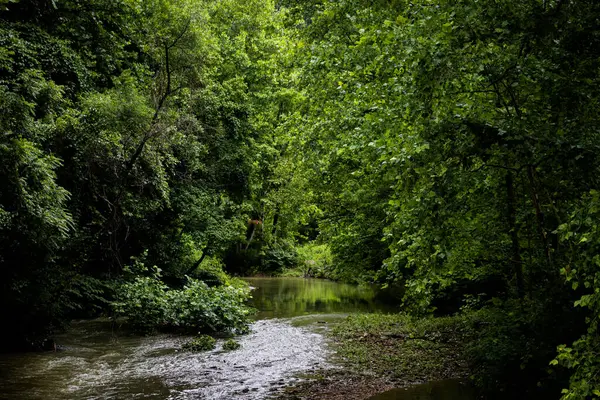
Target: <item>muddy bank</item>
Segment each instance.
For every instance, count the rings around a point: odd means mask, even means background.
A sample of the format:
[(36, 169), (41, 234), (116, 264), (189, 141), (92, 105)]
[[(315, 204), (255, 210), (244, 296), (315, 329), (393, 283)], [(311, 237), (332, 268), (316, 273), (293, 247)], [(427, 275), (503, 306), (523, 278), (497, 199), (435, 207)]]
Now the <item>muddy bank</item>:
[(465, 377), (458, 379), (450, 379), (420, 383), (397, 380), (387, 377), (379, 377), (367, 374), (362, 374), (346, 369), (339, 370), (324, 370), (316, 372), (306, 380), (302, 380), (291, 386), (286, 387), (283, 391), (276, 394), (272, 399), (281, 400), (474, 400), (478, 398), (476, 392)]
[(418, 320), (399, 314), (358, 314), (336, 321), (326, 333), (329, 345), (334, 354), (331, 360), (336, 367), (323, 369), (301, 381), (287, 387), (277, 399), (363, 400), (381, 394), (377, 399), (408, 399), (439, 400), (446, 399), (475, 400), (475, 393), (464, 382), (470, 373), (464, 354), (465, 335), (469, 334), (461, 318), (433, 318)]
[(378, 377), (371, 375), (364, 375), (346, 368), (315, 371), (312, 376), (308, 376), (295, 384), (287, 387), (282, 391), (273, 396), (273, 399), (280, 400), (359, 400), (368, 399), (372, 396), (398, 387), (396, 383), (388, 379)]

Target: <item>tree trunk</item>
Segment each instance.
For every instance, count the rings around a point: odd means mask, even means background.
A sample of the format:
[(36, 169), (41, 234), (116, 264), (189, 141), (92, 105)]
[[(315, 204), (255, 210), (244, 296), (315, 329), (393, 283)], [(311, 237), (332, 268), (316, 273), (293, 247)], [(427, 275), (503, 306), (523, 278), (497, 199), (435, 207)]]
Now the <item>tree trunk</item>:
[(506, 175), (507, 204), (509, 233), (511, 238), (512, 250), (512, 262), (514, 266), (514, 269), (517, 282), (517, 291), (518, 297), (522, 299), (524, 296), (524, 287), (523, 268), (518, 234), (519, 229), (516, 220), (516, 211), (515, 206), (516, 202), (514, 189), (513, 174), (509, 171)]
[(273, 224), (271, 234), (275, 237), (277, 230), (277, 225), (279, 217), (279, 208), (277, 208), (273, 219)]
[(544, 215), (542, 211), (540, 206), (539, 199), (535, 185), (534, 170), (532, 165), (527, 165), (527, 173), (530, 185), (532, 201), (535, 211), (538, 225), (538, 229), (541, 240), (544, 247), (544, 250), (549, 266), (552, 265), (552, 261), (547, 235), (544, 228)]
[(185, 275), (188, 275), (195, 271), (201, 264), (205, 258), (207, 254), (208, 244), (203, 250), (202, 255), (198, 261), (193, 265), (193, 267), (188, 270)]
[(249, 238), (245, 247), (244, 251), (247, 251), (251, 242), (252, 242), (253, 238), (257, 228), (256, 229), (256, 224), (252, 223), (251, 222), (252, 229), (251, 234)]

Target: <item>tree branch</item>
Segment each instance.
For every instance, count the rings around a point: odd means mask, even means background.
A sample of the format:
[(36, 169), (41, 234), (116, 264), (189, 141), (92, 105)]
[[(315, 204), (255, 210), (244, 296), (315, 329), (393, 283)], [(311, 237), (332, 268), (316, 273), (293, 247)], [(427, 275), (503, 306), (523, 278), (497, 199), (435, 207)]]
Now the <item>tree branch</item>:
[(505, 170), (517, 172), (517, 173), (521, 171), (523, 167), (516, 168), (493, 164), (486, 164), (488, 163), (484, 164), (478, 168), (474, 170), (469, 171), (472, 172), (477, 172), (484, 168), (488, 167), (493, 168), (505, 169)]

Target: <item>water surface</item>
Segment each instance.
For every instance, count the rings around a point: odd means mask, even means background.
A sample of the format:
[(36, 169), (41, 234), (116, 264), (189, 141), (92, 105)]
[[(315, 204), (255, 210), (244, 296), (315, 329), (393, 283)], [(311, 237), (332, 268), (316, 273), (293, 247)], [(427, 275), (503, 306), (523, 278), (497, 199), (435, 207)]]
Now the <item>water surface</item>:
[(317, 314), (349, 313), (355, 312), (394, 311), (394, 307), (381, 300), (380, 292), (376, 291), (373, 287), (353, 285), (318, 279), (290, 278), (244, 278), (253, 288), (251, 304), (260, 311), (256, 314), (258, 319), (273, 318), (286, 318)]
[(372, 289), (312, 279), (290, 278), (247, 278), (254, 289), (251, 304), (259, 310), (250, 334), (236, 338), (242, 346), (239, 350), (228, 352), (221, 351), (222, 339), (214, 351), (199, 353), (180, 352), (179, 348), (189, 337), (158, 335), (144, 337), (128, 334), (112, 325), (109, 320), (80, 321), (74, 322), (68, 332), (55, 338), (62, 351), (56, 352), (0, 355), (0, 399), (22, 400), (144, 399), (168, 400), (191, 399), (262, 399), (293, 382), (298, 374), (327, 367), (328, 352), (323, 337), (313, 326), (339, 318), (340, 313), (359, 311), (372, 311), (383, 308)]
[(131, 336), (111, 331), (110, 321), (76, 321), (68, 333), (57, 337), (57, 341), (64, 350), (59, 352), (4, 355), (0, 357), (0, 398), (13, 400), (54, 399), (58, 400), (103, 399), (263, 399), (272, 391), (288, 384), (294, 380), (294, 374), (325, 366), (327, 353), (324, 349), (323, 336), (303, 328), (295, 327), (284, 321), (275, 319), (254, 322), (251, 334), (237, 338), (242, 347), (237, 351), (227, 352), (221, 350), (223, 340), (219, 340), (217, 348), (211, 352), (195, 353), (178, 351), (181, 345), (188, 338), (168, 335), (155, 335), (147, 337)]
[(468, 400), (476, 398), (474, 390), (469, 386), (458, 380), (443, 380), (405, 388), (394, 389), (371, 397), (369, 400)]
[[(258, 309), (250, 334), (236, 338), (242, 346), (238, 351), (226, 352), (221, 349), (223, 339), (219, 339), (216, 350), (200, 353), (180, 352), (180, 345), (190, 338), (168, 335), (138, 336), (129, 334), (112, 325), (109, 320), (75, 321), (69, 331), (55, 338), (62, 351), (56, 352), (0, 355), (0, 399), (13, 400), (36, 400), (151, 399), (155, 400), (228, 399), (253, 400), (263, 399), (294, 382), (298, 377), (319, 369), (332, 367), (324, 336), (318, 333), (325, 327), (352, 312), (392, 311), (372, 288), (342, 284), (324, 280), (293, 278), (246, 278), (254, 288), (251, 305)], [(470, 398), (461, 386), (445, 383), (436, 383), (407, 390), (402, 389), (388, 392), (374, 398), (380, 400), (402, 399), (407, 400), (453, 400)]]

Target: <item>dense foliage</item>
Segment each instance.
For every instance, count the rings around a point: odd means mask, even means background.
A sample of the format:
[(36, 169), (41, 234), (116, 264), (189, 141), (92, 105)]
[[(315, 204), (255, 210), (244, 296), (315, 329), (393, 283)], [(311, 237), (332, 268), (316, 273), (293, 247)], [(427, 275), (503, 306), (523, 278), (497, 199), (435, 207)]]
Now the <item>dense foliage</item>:
[[(0, 284), (1, 318), (15, 323), (4, 344), (11, 346), (38, 344), (72, 315), (89, 315), (114, 303), (120, 314), (131, 316), (141, 308), (146, 316), (137, 324), (197, 326), (202, 321), (216, 329), (237, 327), (243, 298), (221, 269), (223, 261), (232, 273), (285, 273), (404, 286), (404, 306), (415, 315), (475, 315), (481, 337), (469, 345), (471, 368), (478, 386), (520, 393), (542, 391), (567, 399), (600, 398), (598, 318), (600, 314), (599, 209), (600, 3), (593, 0), (458, 1), (440, 0), (281, 0), (221, 1), (199, 0), (0, 0)], [(133, 256), (162, 269), (161, 277), (146, 269), (128, 277), (124, 267)], [(216, 321), (206, 315), (221, 312)]]
[(297, 92), (295, 108), (286, 114), (278, 128), (289, 144), (280, 172), (290, 182), (278, 191), (317, 207), (308, 214), (318, 222), (319, 241), (328, 244), (342, 278), (405, 284), (405, 306), (417, 314), (479, 313), (481, 337), (471, 346), (474, 377), (483, 388), (519, 392), (549, 390), (549, 397), (596, 398), (600, 396), (598, 373), (598, 291), (597, 235), (599, 108), (599, 3), (592, 1), (390, 1), (334, 1), (286, 2), (288, 33), (296, 45), (291, 50), (292, 86)]
[[(120, 276), (129, 261), (147, 251), (144, 263), (162, 267), (162, 282), (178, 288), (189, 274), (214, 285), (221, 281), (216, 265), (228, 249), (244, 239), (252, 180), (260, 176), (260, 170), (253, 165), (262, 131), (253, 120), (262, 98), (257, 94), (268, 82), (268, 59), (275, 50), (264, 34), (270, 28), (272, 4), (247, 2), (104, 0), (26, 0), (3, 2), (0, 14), (0, 141), (0, 292), (2, 320), (13, 322), (14, 329), (4, 330), (3, 348), (36, 347), (70, 315), (88, 315), (105, 308), (112, 297), (112, 281)], [(142, 274), (137, 282), (139, 290), (159, 290), (162, 284)], [(190, 281), (185, 291), (197, 284)]]

